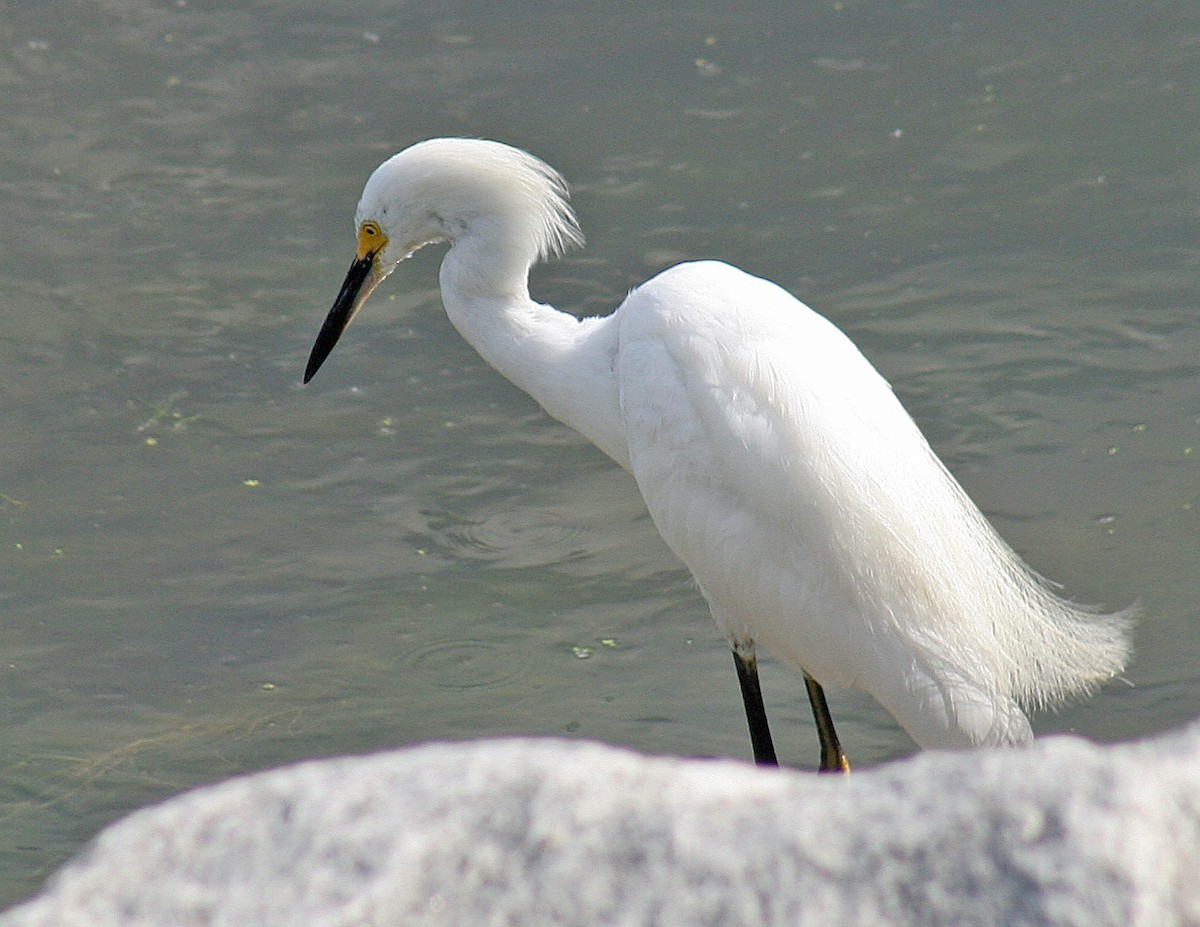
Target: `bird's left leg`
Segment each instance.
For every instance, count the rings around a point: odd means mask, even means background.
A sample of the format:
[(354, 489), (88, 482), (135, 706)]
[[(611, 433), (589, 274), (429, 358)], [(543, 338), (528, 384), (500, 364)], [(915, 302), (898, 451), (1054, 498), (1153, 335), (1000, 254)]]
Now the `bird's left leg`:
[(804, 677), (821, 745), (821, 759), (819, 768), (821, 772), (850, 772), (850, 765), (840, 745), (823, 690), (819, 683), (805, 671)]
[(747, 718), (755, 763), (759, 765), (778, 765), (776, 755), (767, 720), (757, 669), (756, 655), (753, 644), (735, 642), (733, 646), (733, 654)]

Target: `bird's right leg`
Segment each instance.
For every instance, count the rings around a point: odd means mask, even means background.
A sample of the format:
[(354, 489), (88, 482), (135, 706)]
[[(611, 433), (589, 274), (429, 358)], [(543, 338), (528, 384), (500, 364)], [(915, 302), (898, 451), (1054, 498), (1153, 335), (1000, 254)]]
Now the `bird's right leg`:
[(832, 717), (822, 688), (816, 680), (805, 671), (804, 677), (821, 745), (821, 755), (820, 772), (850, 772), (850, 765), (842, 749), (834, 727)]
[(768, 724), (758, 675), (756, 658), (753, 644), (734, 643), (733, 654), (747, 718), (755, 763), (759, 765), (778, 765), (775, 751)]

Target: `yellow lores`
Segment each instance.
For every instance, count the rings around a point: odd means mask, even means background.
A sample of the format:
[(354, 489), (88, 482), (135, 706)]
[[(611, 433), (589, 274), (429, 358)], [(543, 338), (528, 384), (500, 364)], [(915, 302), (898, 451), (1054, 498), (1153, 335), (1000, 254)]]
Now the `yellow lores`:
[(367, 220), (360, 225), (358, 234), (357, 255), (358, 260), (372, 258), (386, 246), (388, 239), (378, 224), (373, 220)]

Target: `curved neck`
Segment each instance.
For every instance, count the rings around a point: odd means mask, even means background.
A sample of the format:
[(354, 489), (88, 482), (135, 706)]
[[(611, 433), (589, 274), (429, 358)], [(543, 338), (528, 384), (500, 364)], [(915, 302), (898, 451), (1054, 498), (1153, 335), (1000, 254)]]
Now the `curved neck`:
[(491, 367), (537, 401), (551, 416), (578, 431), (623, 467), (629, 469), (628, 451), (620, 419), (615, 359), (618, 344), (616, 316), (580, 319), (533, 300), (528, 291), (529, 256), (499, 247), (495, 237), (468, 235), (455, 242), (442, 262), (440, 279), (443, 302), (451, 323)]

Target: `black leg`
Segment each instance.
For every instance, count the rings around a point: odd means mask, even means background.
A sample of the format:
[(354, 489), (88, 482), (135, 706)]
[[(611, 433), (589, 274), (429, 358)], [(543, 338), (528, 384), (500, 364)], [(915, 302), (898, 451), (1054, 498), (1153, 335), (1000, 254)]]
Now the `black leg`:
[(838, 772), (849, 773), (850, 764), (841, 748), (823, 690), (818, 682), (805, 671), (804, 677), (821, 745), (821, 753), (820, 772)]
[(735, 648), (733, 653), (748, 723), (755, 764), (763, 765), (778, 765), (765, 711), (757, 670), (756, 659), (752, 649), (748, 655), (744, 655)]

